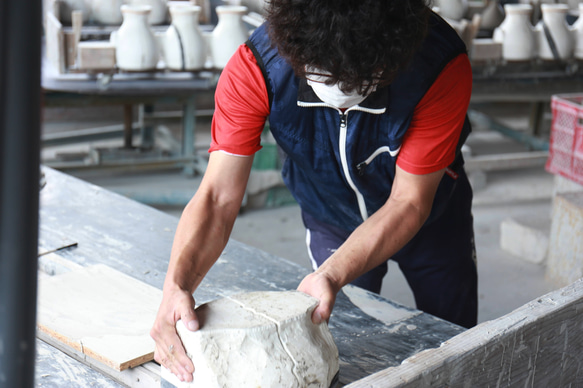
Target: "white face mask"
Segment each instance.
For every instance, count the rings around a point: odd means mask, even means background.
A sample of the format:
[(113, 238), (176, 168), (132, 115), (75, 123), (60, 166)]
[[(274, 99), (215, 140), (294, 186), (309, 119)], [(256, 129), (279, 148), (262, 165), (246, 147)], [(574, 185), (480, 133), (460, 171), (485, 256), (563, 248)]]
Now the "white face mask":
[[(327, 85), (325, 82), (328, 77), (324, 71), (312, 68), (306, 68), (306, 72), (310, 73), (307, 78), (307, 82), (312, 88), (316, 95), (324, 102), (334, 106), (340, 109), (348, 108), (358, 104), (365, 100), (368, 95), (361, 95), (354, 91), (347, 94), (342, 91), (337, 84)], [(369, 94), (373, 92), (376, 88), (376, 86), (369, 89)]]

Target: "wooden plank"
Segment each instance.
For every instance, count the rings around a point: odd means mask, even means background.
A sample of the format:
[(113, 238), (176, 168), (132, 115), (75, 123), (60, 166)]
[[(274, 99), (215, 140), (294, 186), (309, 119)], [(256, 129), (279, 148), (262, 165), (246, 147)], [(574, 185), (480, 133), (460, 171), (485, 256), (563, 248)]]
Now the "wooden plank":
[(352, 388), (442, 386), (533, 386), (537, 387), (566, 386), (583, 386), (583, 327), (579, 320), (583, 306), (583, 279), (571, 285), (548, 294), (523, 306), (506, 316), (487, 322), (454, 337), (436, 349), (426, 350), (405, 360), (400, 366), (386, 369), (348, 385)]
[(162, 294), (160, 290), (139, 281), (104, 265), (96, 265), (39, 280), (38, 319), (38, 328), (41, 333), (52, 338), (63, 347), (69, 348), (118, 371), (137, 366), (153, 359), (154, 343), (148, 333), (155, 318)]

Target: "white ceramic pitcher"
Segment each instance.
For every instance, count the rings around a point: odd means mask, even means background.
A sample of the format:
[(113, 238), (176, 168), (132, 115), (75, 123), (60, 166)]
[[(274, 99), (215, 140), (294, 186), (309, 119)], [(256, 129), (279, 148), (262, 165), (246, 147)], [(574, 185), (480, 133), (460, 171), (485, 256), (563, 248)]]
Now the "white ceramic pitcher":
[(123, 22), (119, 30), (115, 31), (111, 34), (110, 40), (116, 48), (116, 62), (119, 69), (126, 71), (150, 71), (155, 69), (159, 58), (159, 53), (157, 43), (148, 23), (148, 17), (151, 11), (151, 6), (122, 5), (121, 10), (123, 17)]
[(207, 55), (206, 41), (199, 27), (199, 15), (201, 11), (201, 7), (193, 5), (178, 5), (176, 6), (170, 6), (171, 23), (164, 36), (160, 41), (163, 42), (163, 46), (164, 60), (168, 69), (179, 71), (193, 71), (203, 69)]
[(502, 54), (504, 59), (508, 61), (527, 61), (533, 59), (535, 55), (535, 42), (534, 29), (530, 21), (530, 15), (532, 11), (532, 6), (528, 4), (506, 4), (504, 8), (506, 16), (504, 20), (499, 27), (494, 30), (493, 39), (496, 42), (502, 43)]
[(150, 6), (151, 8), (150, 16), (148, 18), (149, 24), (155, 25), (162, 24), (166, 22), (168, 9), (167, 4), (167, 0), (124, 0), (128, 5), (143, 6)]
[(213, 66), (220, 69), (224, 68), (230, 58), (235, 52), (239, 45), (243, 44), (248, 38), (249, 32), (242, 20), (242, 16), (247, 13), (247, 7), (243, 6), (226, 5), (216, 6), (216, 12), (218, 17), (218, 21), (217, 25), (212, 32), (210, 39), (210, 47)]
[(121, 11), (121, 7), (124, 3), (124, 0), (92, 0), (91, 7), (92, 17), (94, 21), (100, 24), (107, 25), (119, 25), (122, 23), (123, 19)]
[[(538, 57), (544, 60), (553, 60), (557, 59), (566, 60), (572, 58), (574, 46), (573, 38), (566, 21), (566, 16), (569, 9), (568, 5), (564, 4), (545, 4), (541, 4), (542, 19), (536, 26)], [(550, 38), (552, 40), (559, 58), (556, 58), (551, 47)], [(551, 38), (546, 37), (548, 33)], [(545, 33), (545, 26), (548, 28)]]

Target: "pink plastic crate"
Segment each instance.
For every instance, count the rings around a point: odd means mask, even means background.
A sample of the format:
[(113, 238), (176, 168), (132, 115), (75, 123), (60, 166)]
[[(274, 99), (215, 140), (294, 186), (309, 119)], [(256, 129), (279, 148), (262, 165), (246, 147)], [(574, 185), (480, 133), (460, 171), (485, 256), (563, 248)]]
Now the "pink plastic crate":
[(546, 170), (551, 173), (560, 175), (580, 184), (583, 184), (583, 94), (572, 94), (568, 95), (554, 95), (551, 100), (552, 116), (551, 134), (549, 148), (549, 156), (546, 165)]

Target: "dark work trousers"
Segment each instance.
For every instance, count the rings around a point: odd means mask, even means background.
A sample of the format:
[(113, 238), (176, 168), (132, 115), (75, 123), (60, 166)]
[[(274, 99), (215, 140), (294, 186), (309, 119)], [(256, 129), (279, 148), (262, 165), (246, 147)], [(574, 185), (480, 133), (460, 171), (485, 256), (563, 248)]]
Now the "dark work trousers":
[[(460, 174), (456, 189), (442, 215), (423, 227), (411, 241), (390, 259), (397, 262), (414, 294), (417, 309), (467, 328), (475, 326), (477, 322), (477, 279), (476, 258), (471, 207), (472, 190), (465, 174)], [(302, 212), (303, 221), (307, 230), (306, 241), (314, 269), (320, 266), (349, 236), (350, 232), (321, 222), (309, 214)], [(380, 293), (383, 278), (388, 269), (387, 261), (355, 280), (352, 284), (376, 293)]]

